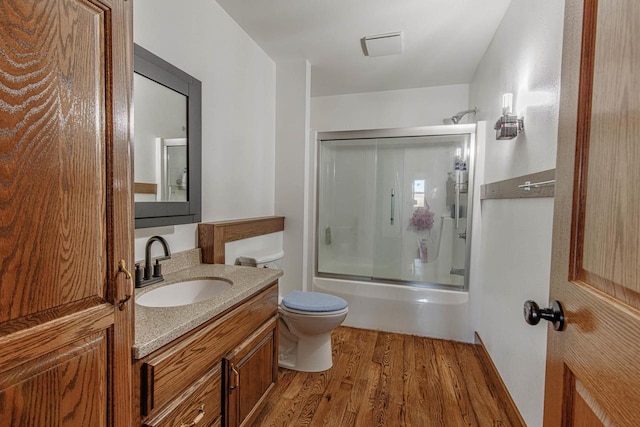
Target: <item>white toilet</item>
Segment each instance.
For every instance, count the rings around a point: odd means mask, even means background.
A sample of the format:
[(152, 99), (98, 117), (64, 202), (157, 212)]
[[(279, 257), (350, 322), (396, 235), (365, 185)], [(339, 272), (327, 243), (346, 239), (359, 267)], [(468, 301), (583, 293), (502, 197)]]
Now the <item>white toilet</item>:
[[(279, 366), (289, 369), (306, 372), (319, 372), (329, 370), (332, 366), (331, 332), (343, 322), (348, 312), (348, 304), (346, 300), (332, 295), (315, 292), (292, 291), (283, 298), (279, 304), (280, 321), (279, 326)], [(281, 260), (284, 254), (281, 250), (275, 253), (263, 252), (237, 258), (236, 264), (252, 266), (263, 268), (281, 268)]]
[(279, 340), (279, 365), (289, 369), (306, 372), (319, 372), (327, 370), (332, 367), (331, 332), (343, 322), (348, 312), (348, 304), (346, 300), (332, 295), (314, 292), (292, 291), (283, 298), (279, 308), (280, 317)]

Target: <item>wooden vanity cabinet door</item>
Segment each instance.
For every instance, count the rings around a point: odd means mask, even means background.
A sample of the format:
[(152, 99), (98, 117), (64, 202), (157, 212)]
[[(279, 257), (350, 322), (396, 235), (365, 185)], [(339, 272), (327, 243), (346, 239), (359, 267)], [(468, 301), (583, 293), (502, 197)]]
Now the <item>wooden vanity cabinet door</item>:
[(223, 421), (224, 427), (232, 427), (244, 425), (249, 425), (253, 417), (277, 379), (277, 358), (278, 316), (274, 316), (259, 329), (224, 358), (223, 367), (225, 376), (224, 389), (226, 394)]

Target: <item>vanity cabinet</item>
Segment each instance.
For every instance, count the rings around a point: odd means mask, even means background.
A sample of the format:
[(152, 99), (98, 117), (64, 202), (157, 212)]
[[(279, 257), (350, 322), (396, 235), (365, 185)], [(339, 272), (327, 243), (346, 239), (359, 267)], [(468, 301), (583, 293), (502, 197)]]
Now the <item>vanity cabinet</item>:
[(135, 372), (136, 378), (135, 385), (139, 403), (140, 425), (147, 427), (182, 426), (239, 425), (239, 421), (246, 418), (261, 404), (277, 379), (277, 310), (278, 290), (276, 282), (229, 309), (192, 331), (137, 361)]

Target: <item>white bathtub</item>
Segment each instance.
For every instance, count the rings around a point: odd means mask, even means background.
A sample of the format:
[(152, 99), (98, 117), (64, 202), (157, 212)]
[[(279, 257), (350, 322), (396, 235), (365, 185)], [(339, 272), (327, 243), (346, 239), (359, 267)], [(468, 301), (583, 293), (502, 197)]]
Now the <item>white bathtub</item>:
[(394, 285), (315, 277), (312, 290), (335, 295), (343, 298), (349, 302), (349, 313), (343, 325), (361, 328), (409, 334), (466, 342), (473, 342), (473, 335), (469, 319), (469, 300), (467, 292), (423, 288), (404, 285)]

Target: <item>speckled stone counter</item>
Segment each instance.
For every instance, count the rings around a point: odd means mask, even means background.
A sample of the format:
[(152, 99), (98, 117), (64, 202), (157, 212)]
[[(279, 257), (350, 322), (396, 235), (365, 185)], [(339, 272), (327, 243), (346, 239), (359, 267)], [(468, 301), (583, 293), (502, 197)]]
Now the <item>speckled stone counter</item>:
[(135, 304), (135, 340), (132, 352), (134, 358), (139, 359), (197, 327), (231, 307), (256, 293), (275, 281), (284, 273), (280, 270), (213, 264), (198, 264), (190, 267), (168, 273), (163, 282), (140, 289), (136, 289), (135, 297), (138, 297), (151, 290), (177, 282), (194, 279), (215, 278), (225, 279), (232, 282), (232, 286), (218, 297), (189, 305), (173, 307), (146, 307)]

